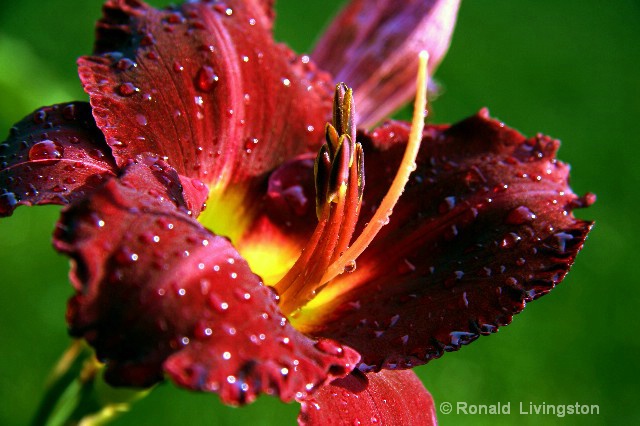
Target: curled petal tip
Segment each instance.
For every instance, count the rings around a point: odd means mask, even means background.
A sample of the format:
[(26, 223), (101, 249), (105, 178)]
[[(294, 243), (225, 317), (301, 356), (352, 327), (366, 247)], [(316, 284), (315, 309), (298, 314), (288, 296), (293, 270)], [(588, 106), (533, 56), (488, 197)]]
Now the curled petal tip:
[(460, 0), (440, 0), (420, 1), (398, 0), (353, 0), (341, 13), (320, 41), (312, 57), (334, 76), (336, 80), (343, 81), (354, 89), (359, 109), (358, 121), (361, 126), (368, 127), (379, 121), (411, 99), (415, 94), (414, 80), (419, 52), (426, 51), (430, 52), (429, 69), (431, 75), (447, 52), (457, 17)]

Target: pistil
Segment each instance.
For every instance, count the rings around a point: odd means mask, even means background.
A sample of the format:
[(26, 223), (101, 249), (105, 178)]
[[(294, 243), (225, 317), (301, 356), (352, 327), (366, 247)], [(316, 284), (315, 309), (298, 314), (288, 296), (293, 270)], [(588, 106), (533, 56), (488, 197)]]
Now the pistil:
[(428, 53), (420, 52), (416, 96), (410, 137), (400, 166), (390, 188), (369, 223), (357, 239), (350, 245), (359, 215), (364, 187), (364, 158), (362, 146), (356, 142), (355, 111), (352, 91), (342, 83), (337, 85), (334, 99), (333, 122), (325, 127), (326, 142), (320, 150), (315, 162), (316, 210), (319, 223), (295, 264), (275, 286), (280, 295), (280, 310), (288, 316), (306, 304), (336, 276), (354, 269), (356, 259), (373, 240), (383, 226), (387, 224), (393, 208), (401, 196), (411, 173), (416, 167), (415, 163), (423, 133), (426, 103), (427, 71)]

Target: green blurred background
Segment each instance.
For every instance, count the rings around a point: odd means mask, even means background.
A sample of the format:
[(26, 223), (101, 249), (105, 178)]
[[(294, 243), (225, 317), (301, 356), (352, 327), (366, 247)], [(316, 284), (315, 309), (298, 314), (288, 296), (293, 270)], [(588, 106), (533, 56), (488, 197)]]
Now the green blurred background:
[[(478, 404), (512, 403), (511, 416), (439, 415), (441, 424), (640, 424), (638, 359), (640, 343), (636, 333), (638, 303), (637, 233), (640, 100), (640, 2), (636, 0), (482, 0), (464, 1), (451, 50), (437, 74), (445, 92), (433, 105), (432, 122), (453, 122), (488, 106), (492, 114), (529, 136), (541, 131), (563, 140), (559, 157), (573, 166), (572, 184), (576, 193), (597, 192), (598, 204), (577, 214), (598, 222), (567, 280), (550, 295), (532, 304), (511, 326), (417, 370), (438, 402)], [(0, 221), (0, 425), (25, 425), (39, 400), (48, 370), (68, 345), (64, 321), (65, 301), (72, 292), (67, 280), (68, 260), (54, 253), (49, 243), (59, 207), (20, 208), (14, 216)], [(13, 123), (41, 105), (86, 98), (76, 77), (75, 58), (92, 50), (93, 24), (100, 15), (101, 0), (24, 0), (0, 4), (0, 141)], [(236, 409), (220, 405), (216, 396), (191, 394), (164, 383), (114, 425), (294, 424), (297, 404), (286, 405), (265, 397), (248, 408)], [(309, 51), (316, 36), (342, 3), (335, 0), (278, 0), (277, 37), (299, 51)], [(518, 415), (520, 401), (526, 404), (599, 404), (600, 414), (595, 416)], [(152, 3), (160, 7), (170, 2), (157, 0)]]

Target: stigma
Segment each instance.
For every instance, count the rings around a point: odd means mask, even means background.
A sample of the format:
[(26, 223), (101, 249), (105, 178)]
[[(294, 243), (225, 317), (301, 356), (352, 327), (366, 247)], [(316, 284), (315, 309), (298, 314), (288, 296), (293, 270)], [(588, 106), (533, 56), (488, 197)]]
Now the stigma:
[(294, 265), (274, 286), (280, 296), (280, 310), (286, 315), (292, 315), (310, 301), (339, 275), (354, 270), (357, 258), (369, 245), (382, 228), (386, 224), (408, 181), (410, 174), (416, 169), (415, 162), (422, 138), (426, 113), (427, 64), (428, 54), (424, 51), (420, 53), (416, 95), (410, 135), (401, 164), (387, 193), (368, 224), (357, 238), (353, 239), (360, 211), (365, 184), (364, 153), (361, 144), (356, 141), (355, 105), (352, 90), (343, 83), (337, 84), (334, 97), (332, 122), (325, 125), (325, 142), (319, 151), (314, 164), (314, 175), (316, 194), (316, 212), (318, 224)]

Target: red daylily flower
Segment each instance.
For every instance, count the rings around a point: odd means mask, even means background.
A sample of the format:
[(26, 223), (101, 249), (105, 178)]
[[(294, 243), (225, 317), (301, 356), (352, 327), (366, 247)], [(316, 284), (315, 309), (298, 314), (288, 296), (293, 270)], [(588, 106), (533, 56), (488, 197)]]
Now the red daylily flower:
[[(106, 366), (105, 377), (110, 384), (147, 387), (167, 377), (187, 389), (217, 392), (226, 404), (243, 404), (264, 393), (302, 402), (301, 423), (351, 422), (363, 418), (425, 425), (436, 421), (433, 400), (409, 367), (423, 364), (508, 324), (528, 302), (549, 292), (566, 274), (592, 225), (574, 217), (571, 210), (592, 204), (594, 196), (577, 197), (568, 186), (568, 167), (554, 158), (560, 143), (543, 135), (528, 139), (482, 112), (455, 125), (427, 125), (410, 180), (378, 234), (364, 244), (356, 262), (346, 254), (375, 225), (383, 198), (400, 167), (410, 132), (409, 124), (390, 120), (372, 130), (357, 130), (354, 104), (359, 106), (360, 125), (372, 125), (413, 96), (418, 50), (430, 50), (432, 71), (447, 50), (458, 1), (352, 1), (321, 41), (313, 57), (298, 56), (272, 40), (272, 1), (194, 1), (159, 11), (137, 0), (110, 0), (98, 25), (94, 55), (78, 60), (80, 77), (91, 103), (78, 102), (41, 108), (18, 123), (0, 148), (0, 215), (9, 216), (18, 205), (66, 204), (54, 236), (54, 247), (72, 259), (71, 281), (76, 291), (67, 308), (71, 335), (85, 338)], [(335, 81), (345, 81), (354, 91), (339, 84), (332, 102)]]

